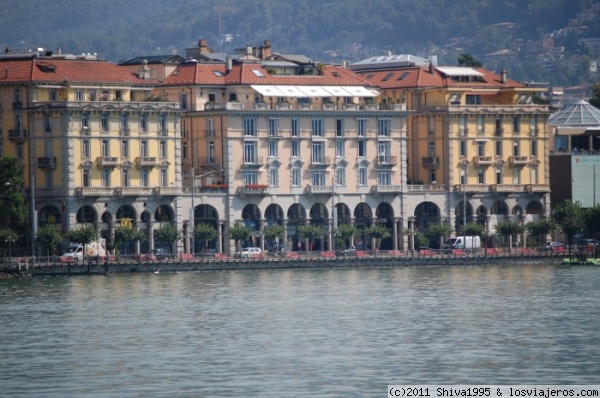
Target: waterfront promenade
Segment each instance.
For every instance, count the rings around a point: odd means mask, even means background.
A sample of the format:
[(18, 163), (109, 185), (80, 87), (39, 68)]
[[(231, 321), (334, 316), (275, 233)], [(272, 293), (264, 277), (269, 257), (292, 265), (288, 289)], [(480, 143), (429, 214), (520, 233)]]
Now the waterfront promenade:
[(476, 253), (449, 252), (431, 250), (409, 251), (368, 251), (347, 254), (328, 252), (296, 252), (275, 256), (268, 254), (252, 258), (240, 258), (224, 255), (174, 257), (158, 260), (144, 255), (125, 257), (103, 261), (96, 258), (88, 258), (83, 262), (46, 261), (41, 257), (35, 263), (28, 258), (20, 258), (0, 264), (0, 276), (11, 277), (100, 275), (138, 273), (196, 272), (222, 270), (270, 269), (352, 268), (361, 267), (447, 266), (482, 266), (498, 264), (533, 263), (560, 263), (564, 257), (568, 257), (568, 253), (563, 253), (517, 250), (504, 250), (490, 249)]

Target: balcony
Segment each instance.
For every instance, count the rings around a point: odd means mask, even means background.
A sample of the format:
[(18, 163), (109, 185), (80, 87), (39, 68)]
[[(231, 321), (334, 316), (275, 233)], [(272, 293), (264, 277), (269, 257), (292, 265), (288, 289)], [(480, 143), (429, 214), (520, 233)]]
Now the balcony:
[(150, 196), (154, 195), (153, 189), (148, 187), (121, 187), (115, 189), (115, 194), (122, 196)]
[(179, 187), (157, 187), (152, 189), (152, 195), (157, 196), (178, 196), (182, 194), (182, 189)]
[(325, 156), (313, 156), (311, 160), (311, 167), (327, 167), (331, 165), (332, 161), (331, 157)]
[(56, 157), (38, 157), (37, 160), (37, 167), (44, 169), (54, 169), (56, 166)]
[(371, 192), (374, 194), (388, 194), (392, 193), (395, 194), (399, 194), (401, 191), (401, 186), (399, 185), (375, 185), (371, 187)]
[(292, 109), (292, 105), (289, 103), (285, 103), (281, 102), (275, 104), (275, 109), (278, 110), (290, 110)]
[(252, 157), (248, 158), (245, 158), (242, 163), (241, 168), (248, 169), (259, 168), (265, 165), (264, 157)]
[(493, 160), (491, 156), (475, 156), (472, 161), (474, 166), (476, 167), (483, 166), (489, 166), (493, 164)]
[(391, 167), (395, 166), (398, 162), (398, 156), (380, 155), (375, 158), (373, 162), (376, 168), (377, 167)]
[(263, 196), (268, 194), (269, 186), (265, 184), (247, 184), (247, 185), (240, 187), (238, 187), (237, 192), (240, 195), (256, 195)]
[(116, 167), (118, 164), (118, 158), (116, 157), (98, 157), (97, 159), (98, 167)]
[(100, 109), (106, 106), (110, 106), (116, 109), (132, 108), (135, 109), (148, 109), (158, 110), (169, 109), (176, 110), (180, 109), (180, 105), (178, 102), (158, 101), (33, 101), (29, 103), (30, 107), (35, 108), (41, 107), (58, 109), (63, 108), (75, 108), (73, 109), (88, 107)]
[(320, 194), (333, 195), (333, 187), (329, 185), (322, 185), (316, 186), (309, 184), (308, 184), (305, 189), (306, 194)]
[(115, 188), (103, 187), (83, 187), (75, 189), (75, 195), (79, 197), (109, 197), (113, 196), (115, 192)]
[(422, 166), (428, 168), (438, 168), (440, 165), (439, 157), (434, 156), (431, 156), (427, 157), (422, 157)]
[(8, 131), (8, 136), (9, 140), (14, 141), (20, 141), (24, 140), (26, 133), (26, 131), (21, 129), (14, 129)]
[(139, 157), (136, 159), (136, 163), (139, 168), (146, 167), (156, 167), (158, 163), (156, 157)]
[(520, 166), (525, 165), (529, 163), (529, 160), (527, 156), (510, 156), (508, 162), (510, 167)]

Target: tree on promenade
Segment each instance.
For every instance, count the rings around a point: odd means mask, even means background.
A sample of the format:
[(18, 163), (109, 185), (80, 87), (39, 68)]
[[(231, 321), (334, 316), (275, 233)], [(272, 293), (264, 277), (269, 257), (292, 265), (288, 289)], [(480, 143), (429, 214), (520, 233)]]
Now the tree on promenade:
[(46, 224), (38, 228), (35, 239), (36, 239), (36, 242), (46, 248), (47, 254), (47, 263), (49, 262), (49, 258), (50, 254), (55, 252), (62, 240), (63, 239), (60, 226), (50, 224)]
[(297, 231), (299, 238), (304, 239), (309, 241), (307, 245), (307, 250), (310, 252), (312, 248), (311, 247), (310, 242), (314, 240), (322, 238), (324, 234), (324, 231), (322, 227), (314, 225), (303, 225), (297, 227)]
[(375, 250), (379, 250), (382, 241), (392, 236), (390, 230), (384, 226), (378, 225), (373, 225), (363, 231), (365, 235), (371, 239), (375, 239), (375, 244), (374, 246)]
[(237, 247), (241, 255), (242, 243), (248, 240), (252, 234), (252, 230), (246, 226), (239, 224), (237, 224), (229, 228), (229, 238), (234, 240)]
[(600, 235), (600, 203), (595, 206), (585, 210), (585, 216), (586, 224), (585, 229), (587, 233), (591, 236), (595, 237)]
[(496, 232), (502, 236), (503, 236), (505, 245), (506, 245), (508, 239), (509, 247), (512, 247), (512, 242), (516, 235), (521, 233), (524, 231), (524, 227), (518, 222), (508, 221), (504, 221), (499, 223), (495, 226)]
[(484, 238), (485, 234), (485, 225), (478, 223), (468, 223), (465, 228), (460, 230), (457, 234), (458, 235), (463, 236), (478, 236), (482, 238)]
[(129, 222), (122, 222), (121, 225), (117, 226), (114, 231), (114, 236), (115, 246), (117, 249), (120, 245), (124, 244), (124, 255), (127, 255), (127, 243), (134, 242), (143, 241), (147, 241), (147, 233), (136, 228)]
[(173, 225), (170, 224), (166, 225), (162, 225), (156, 230), (153, 233), (154, 240), (158, 243), (172, 247), (174, 243), (178, 242), (182, 237), (182, 233)]
[(533, 238), (537, 245), (543, 245), (545, 240), (546, 236), (552, 232), (556, 229), (556, 225), (553, 219), (542, 219), (529, 222), (526, 226), (527, 231), (529, 236)]
[(335, 233), (336, 244), (336, 248), (342, 249), (346, 249), (346, 242), (350, 241), (357, 236), (358, 236), (359, 232), (358, 228), (355, 226), (347, 224), (340, 224), (336, 230)]
[(205, 251), (210, 241), (215, 241), (218, 237), (218, 231), (211, 225), (205, 223), (201, 223), (196, 225), (193, 231), (194, 242), (202, 242), (202, 251)]
[(0, 246), (3, 250), (3, 255), (6, 259), (6, 254), (7, 248), (10, 257), (10, 249), (12, 245), (16, 242), (19, 236), (16, 232), (9, 228), (3, 227), (0, 230)]
[(83, 245), (83, 249), (82, 258), (85, 262), (86, 246), (90, 243), (97, 239), (98, 232), (96, 228), (92, 225), (84, 225), (77, 228), (71, 230), (67, 233), (67, 237), (69, 241), (75, 243)]
[[(271, 242), (274, 240), (283, 240), (285, 233), (285, 229), (282, 225), (276, 224), (273, 225), (265, 227), (263, 233), (266, 242)], [(276, 252), (278, 248), (276, 247)]]
[(569, 200), (565, 200), (565, 201), (558, 203), (555, 207), (552, 214), (553, 219), (563, 232), (567, 235), (569, 248), (573, 243), (573, 239), (574, 235), (583, 231), (586, 224), (586, 213), (579, 202), (574, 203)]
[(424, 232), (424, 234), (434, 246), (437, 241), (437, 248), (442, 248), (444, 241), (444, 237), (449, 236), (452, 232), (451, 226), (445, 223), (432, 223), (427, 226)]
[(17, 224), (24, 222), (26, 214), (25, 202), (21, 190), (22, 190), (23, 180), (20, 168), (15, 158), (5, 157), (0, 157), (0, 224), (13, 227)]

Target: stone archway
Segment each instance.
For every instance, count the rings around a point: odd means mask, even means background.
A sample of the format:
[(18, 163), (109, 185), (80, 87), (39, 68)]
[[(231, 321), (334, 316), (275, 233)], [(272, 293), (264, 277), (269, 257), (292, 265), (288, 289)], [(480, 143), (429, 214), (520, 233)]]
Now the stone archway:
[(257, 247), (261, 246), (260, 238), (260, 228), (261, 212), (257, 205), (253, 204), (247, 204), (242, 211), (242, 215), (243, 225), (251, 230), (252, 234), (249, 241), (242, 243), (243, 247), (250, 246)]
[(290, 206), (287, 212), (288, 224), (288, 232), (287, 230), (289, 244), (292, 251), (303, 250), (303, 243), (298, 237), (297, 231), (297, 227), (302, 225), (306, 225), (307, 221), (306, 212), (305, 208), (300, 204), (297, 203)]
[(95, 224), (97, 221), (97, 213), (93, 206), (87, 205), (82, 205), (78, 210), (76, 216), (76, 222), (79, 224)]
[[(372, 225), (373, 221), (373, 212), (370, 206), (366, 202), (361, 202), (355, 207), (354, 212), (355, 225), (361, 232), (368, 228)], [(355, 240), (355, 246), (357, 250), (362, 250), (371, 249), (371, 242), (363, 233), (359, 233), (359, 235)]]
[(391, 236), (387, 238), (382, 241), (379, 248), (382, 250), (394, 250), (394, 238), (393, 234), (394, 228), (394, 212), (392, 206), (386, 202), (382, 202), (377, 206), (376, 210), (376, 214), (377, 224), (383, 226), (390, 231)]
[(439, 208), (436, 204), (432, 202), (427, 201), (425, 202), (421, 202), (416, 208), (414, 213), (415, 219), (415, 229), (422, 233), (426, 229), (429, 224), (441, 223), (441, 213)]

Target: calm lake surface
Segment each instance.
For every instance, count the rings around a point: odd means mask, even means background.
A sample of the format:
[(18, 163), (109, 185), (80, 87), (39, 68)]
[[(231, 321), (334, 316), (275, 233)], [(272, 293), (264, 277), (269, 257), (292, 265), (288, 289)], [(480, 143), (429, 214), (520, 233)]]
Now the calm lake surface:
[(600, 267), (545, 265), (488, 266), (484, 267), (423, 267), (220, 272), (47, 278), (23, 280), (0, 280), (0, 396), (17, 397), (384, 397), (389, 384), (596, 384), (600, 378)]

